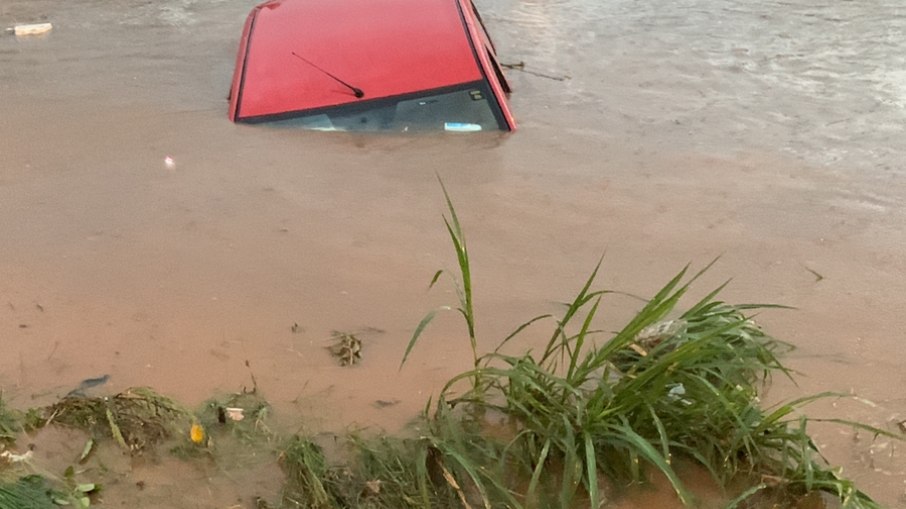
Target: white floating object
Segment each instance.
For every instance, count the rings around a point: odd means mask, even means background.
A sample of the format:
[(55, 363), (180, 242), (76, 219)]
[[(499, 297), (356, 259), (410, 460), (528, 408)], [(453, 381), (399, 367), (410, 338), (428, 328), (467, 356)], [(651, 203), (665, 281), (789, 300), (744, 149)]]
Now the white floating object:
[(30, 461), (34, 453), (30, 450), (21, 455), (13, 453), (10, 451), (5, 451), (0, 455), (0, 459), (12, 464)]
[(25, 36), (46, 34), (47, 32), (51, 31), (53, 27), (51, 23), (47, 22), (48, 23), (26, 24), (14, 26), (13, 30), (16, 36)]
[(244, 408), (229, 407), (225, 407), (225, 412), (226, 416), (233, 421), (242, 421), (244, 418)]
[(164, 163), (167, 169), (171, 170), (175, 169), (176, 164), (173, 158), (169, 156), (168, 156), (164, 158)]

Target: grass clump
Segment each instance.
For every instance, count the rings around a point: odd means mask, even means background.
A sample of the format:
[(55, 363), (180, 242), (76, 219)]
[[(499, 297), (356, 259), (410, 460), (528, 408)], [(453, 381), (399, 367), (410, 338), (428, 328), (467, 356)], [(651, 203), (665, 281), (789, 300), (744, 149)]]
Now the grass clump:
[(265, 398), (261, 396), (256, 388), (249, 390), (244, 390), (219, 398), (212, 399), (206, 402), (198, 414), (198, 421), (208, 430), (212, 432), (220, 431), (227, 432), (241, 442), (250, 445), (270, 442), (276, 434), (270, 429), (268, 422), (272, 411), (270, 405)]
[(191, 413), (172, 400), (147, 388), (139, 387), (129, 389), (110, 397), (94, 397), (68, 396), (44, 410), (46, 417), (42, 425), (56, 423), (86, 431), (97, 437), (112, 437), (120, 447), (133, 453), (140, 453), (149, 447), (189, 429), (193, 420)]
[(336, 483), (336, 474), (328, 467), (327, 460), (321, 447), (308, 438), (296, 436), (291, 439), (279, 457), (281, 466), (287, 478), (282, 499), (282, 507), (292, 507), (309, 509), (325, 509), (338, 507), (339, 498), (334, 487)]
[(467, 508), (475, 506), (470, 501), (477, 493), (470, 490), (475, 486), (461, 486), (445, 459), (445, 454), (436, 442), (427, 437), (409, 439), (384, 436), (365, 437), (358, 434), (347, 436), (345, 460), (337, 464), (330, 464), (323, 448), (310, 437), (293, 436), (279, 455), (280, 464), (287, 478), (280, 506), (284, 508), (339, 509), (343, 508), (370, 509)]
[[(429, 422), (438, 449), (460, 486), (470, 484), (484, 506), (551, 507), (602, 506), (611, 487), (648, 481), (653, 473), (666, 477), (680, 501), (689, 506), (696, 502), (675, 469), (678, 460), (700, 464), (722, 487), (744, 478), (752, 485), (734, 504), (758, 493), (795, 500), (816, 491), (831, 493), (848, 508), (877, 508), (878, 504), (829, 467), (807, 433), (808, 419), (796, 412), (802, 405), (833, 393), (808, 397), (763, 410), (758, 396), (773, 374), (791, 375), (778, 358), (791, 347), (765, 334), (748, 315), (751, 311), (770, 306), (732, 305), (718, 299), (720, 287), (681, 313), (677, 305), (699, 275), (682, 271), (652, 297), (630, 321), (616, 333), (606, 334), (596, 328), (596, 313), (608, 292), (592, 289), (600, 263), (560, 316), (540, 315), (523, 324), (489, 353), (478, 354), (472, 306), (470, 271), (465, 239), (451, 202), (445, 190), (450, 216), (445, 222), (457, 255), (462, 278), (456, 282), (474, 361), (473, 368), (455, 377), (444, 387)], [(553, 321), (552, 332), (543, 349), (516, 355), (503, 354), (503, 348), (528, 327), (536, 327), (545, 320)], [(433, 311), (419, 324), (406, 350), (405, 360), (433, 318)], [(491, 421), (504, 422), (509, 431), (502, 436), (486, 432)], [(848, 422), (881, 435), (888, 432)]]
[(42, 419), (40, 415), (41, 409), (33, 408), (26, 411), (22, 411), (9, 407), (3, 397), (2, 391), (0, 393), (0, 450), (2, 450), (4, 444), (9, 444), (14, 442), (19, 433), (33, 429), (41, 425)]
[(20, 413), (8, 407), (0, 392), (0, 443), (5, 442), (11, 442), (15, 441), (17, 435), (22, 429), (22, 421)]
[(0, 482), (0, 508), (9, 509), (56, 509), (55, 499), (59, 498), (49, 486), (43, 477), (36, 475), (28, 475), (11, 482)]

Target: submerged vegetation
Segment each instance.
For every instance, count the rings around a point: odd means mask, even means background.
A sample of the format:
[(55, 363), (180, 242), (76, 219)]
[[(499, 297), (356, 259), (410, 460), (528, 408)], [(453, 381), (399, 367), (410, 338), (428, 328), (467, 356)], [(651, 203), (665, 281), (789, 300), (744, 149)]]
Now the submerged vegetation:
[(178, 429), (191, 419), (191, 413), (173, 401), (156, 393), (152, 389), (138, 387), (129, 389), (111, 397), (100, 397), (68, 396), (47, 409), (45, 419), (42, 425), (52, 422), (88, 431), (95, 439), (105, 437), (113, 438), (121, 448), (138, 454), (147, 448), (163, 441), (178, 433)]
[[(85, 430), (91, 435), (80, 462), (88, 456), (94, 440), (110, 439), (132, 455), (168, 440), (177, 442), (171, 451), (185, 458), (217, 455), (210, 436), (272, 451), (286, 478), (282, 492), (275, 500), (255, 499), (254, 508), (546, 508), (603, 507), (627, 487), (663, 479), (685, 506), (700, 506), (696, 496), (683, 482), (682, 469), (693, 465), (709, 474), (725, 491), (725, 507), (792, 507), (819, 494), (837, 499), (841, 508), (876, 509), (878, 504), (830, 467), (806, 431), (810, 420), (798, 410), (815, 399), (842, 396), (825, 392), (764, 409), (759, 397), (772, 375), (792, 376), (779, 359), (790, 347), (762, 332), (749, 313), (768, 306), (732, 305), (718, 299), (721, 286), (682, 312), (677, 307), (699, 275), (682, 270), (658, 292), (618, 332), (604, 332), (597, 322), (599, 306), (612, 293), (593, 288), (600, 263), (559, 316), (541, 315), (524, 322), (488, 352), (479, 351), (473, 305), (470, 261), (463, 230), (445, 189), (449, 215), (444, 219), (460, 266), (455, 279), (473, 365), (448, 381), (407, 438), (351, 433), (342, 440), (296, 434), (281, 438), (268, 424), (271, 409), (255, 388), (206, 404), (196, 414), (147, 389), (132, 389), (108, 398), (68, 397), (42, 411), (23, 414), (7, 409), (0, 397), (0, 441), (11, 442), (24, 428), (60, 424)], [(70, 484), (54, 493), (39, 476), (6, 476), (0, 464), (0, 508), (48, 507), (60, 490), (87, 507), (94, 485)], [(437, 313), (432, 311), (418, 324), (402, 358), (403, 366)], [(550, 330), (540, 348), (519, 347), (519, 339), (547, 324)], [(830, 420), (877, 434), (895, 435), (857, 423)], [(359, 345), (345, 352), (350, 366), (356, 363)], [(443, 272), (437, 272), (429, 285), (436, 284)]]

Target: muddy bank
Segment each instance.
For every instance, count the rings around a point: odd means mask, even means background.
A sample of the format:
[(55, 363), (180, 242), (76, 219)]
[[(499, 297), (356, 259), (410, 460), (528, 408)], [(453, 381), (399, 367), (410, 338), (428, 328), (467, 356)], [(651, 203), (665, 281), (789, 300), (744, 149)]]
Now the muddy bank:
[[(778, 382), (771, 395), (778, 398), (825, 390), (855, 391), (878, 406), (815, 407), (819, 416), (833, 412), (879, 425), (904, 417), (901, 333), (906, 279), (903, 164), (901, 77), (903, 9), (895, 4), (816, 6), (781, 4), (760, 7), (692, 2), (650, 6), (489, 2), (482, 6), (502, 53), (544, 72), (571, 76), (564, 83), (511, 71), (520, 131), (510, 137), (351, 137), (231, 125), (226, 119), (225, 98), (240, 26), (252, 2), (161, 2), (3, 2), (0, 25), (49, 18), (56, 28), (41, 40), (0, 37), (0, 342), (0, 382), (6, 394), (26, 403), (51, 401), (85, 378), (109, 373), (111, 390), (145, 384), (189, 402), (199, 402), (216, 389), (233, 390), (247, 381), (246, 359), (280, 413), (312, 417), (324, 426), (352, 421), (396, 429), (421, 409), (427, 394), (470, 361), (459, 323), (449, 316), (401, 373), (396, 368), (412, 330), (427, 308), (456, 299), (446, 286), (425, 292), (436, 268), (454, 268), (440, 217), (444, 207), (435, 174), (442, 175), (459, 208), (473, 254), (478, 333), (490, 345), (521, 321), (572, 295), (606, 249), (602, 285), (637, 294), (649, 294), (689, 261), (701, 265), (718, 255), (723, 257), (699, 287), (702, 292), (732, 276), (727, 300), (784, 303), (799, 309), (763, 315), (768, 330), (798, 346), (790, 363), (806, 375), (795, 388)], [(906, 460), (832, 429), (818, 434), (830, 457), (881, 501), (896, 508), (906, 487)], [(361, 367), (339, 368), (325, 349), (332, 330), (362, 330), (371, 326), (386, 332), (365, 338)], [(606, 320), (626, 317), (637, 303), (616, 297), (606, 308)], [(398, 405), (375, 409), (375, 400), (400, 400)]]

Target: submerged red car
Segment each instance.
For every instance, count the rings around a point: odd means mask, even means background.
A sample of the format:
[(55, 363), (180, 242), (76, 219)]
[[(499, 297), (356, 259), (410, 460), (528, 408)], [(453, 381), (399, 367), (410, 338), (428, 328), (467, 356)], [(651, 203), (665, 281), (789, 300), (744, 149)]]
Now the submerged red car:
[(231, 88), (229, 118), (236, 122), (288, 121), (301, 127), (324, 130), (375, 131), (445, 130), (450, 131), (514, 130), (516, 125), (506, 99), (511, 90), (504, 76), (492, 41), (472, 0), (271, 0), (254, 8), (245, 23)]

